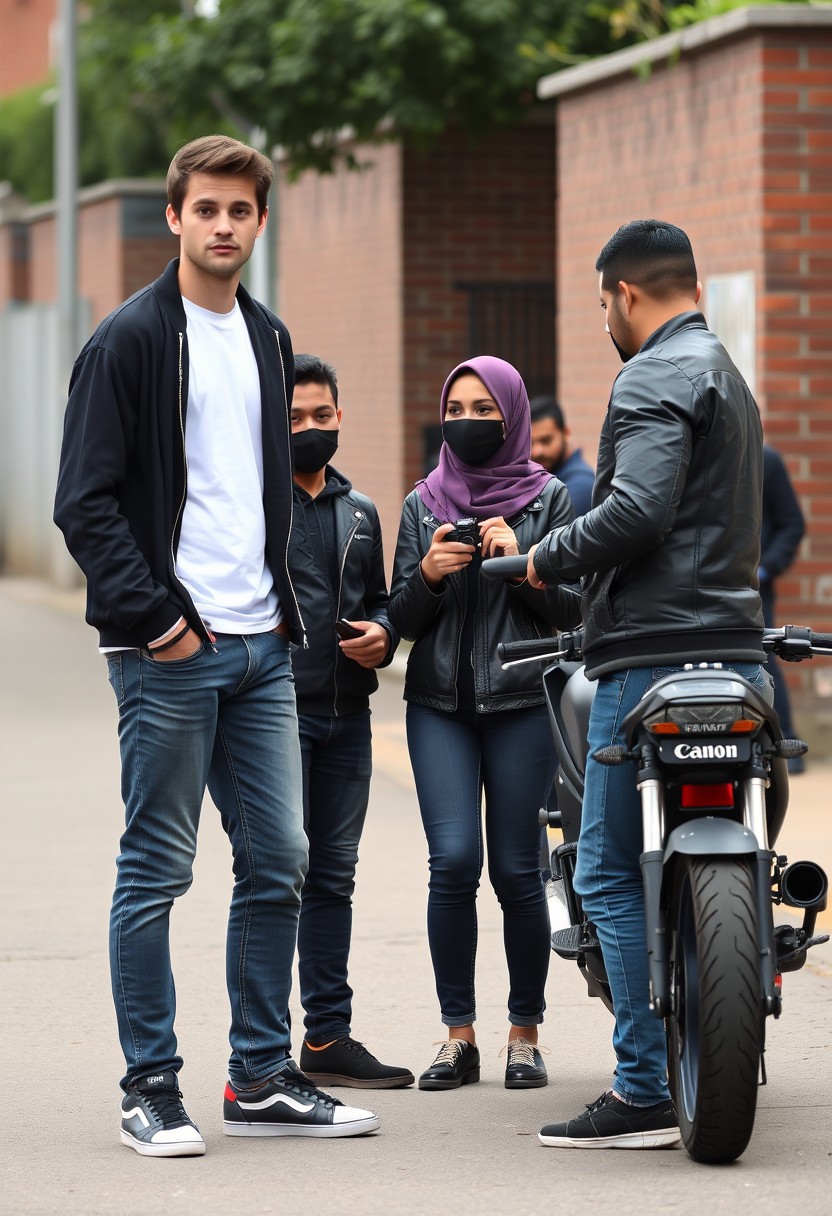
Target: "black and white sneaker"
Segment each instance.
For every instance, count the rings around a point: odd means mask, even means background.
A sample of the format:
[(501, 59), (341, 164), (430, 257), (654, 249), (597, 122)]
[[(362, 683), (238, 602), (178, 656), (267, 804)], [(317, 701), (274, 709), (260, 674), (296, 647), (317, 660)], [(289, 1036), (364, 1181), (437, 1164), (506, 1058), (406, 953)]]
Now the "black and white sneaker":
[(120, 1141), (142, 1155), (160, 1157), (199, 1156), (205, 1154), (205, 1143), (199, 1131), (190, 1119), (182, 1104), (177, 1075), (173, 1070), (133, 1079), (120, 1107), (122, 1114)]
[(346, 1106), (314, 1086), (292, 1061), (288, 1068), (276, 1074), (264, 1085), (253, 1091), (236, 1091), (230, 1082), (225, 1086), (223, 1132), (230, 1136), (303, 1136), (327, 1138), (357, 1136), (377, 1130), (380, 1124), (379, 1116), (368, 1110)]
[(644, 1107), (628, 1104), (609, 1091), (587, 1107), (583, 1114), (572, 1120), (543, 1127), (539, 1134), (539, 1141), (546, 1146), (574, 1148), (616, 1148), (631, 1149), (669, 1147), (676, 1145), (681, 1139), (677, 1116), (671, 1100)]

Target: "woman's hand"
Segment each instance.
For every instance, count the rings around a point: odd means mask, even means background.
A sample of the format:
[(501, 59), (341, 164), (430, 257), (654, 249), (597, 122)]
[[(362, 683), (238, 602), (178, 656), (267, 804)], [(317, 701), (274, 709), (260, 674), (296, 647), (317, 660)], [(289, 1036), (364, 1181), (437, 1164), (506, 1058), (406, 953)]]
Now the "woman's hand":
[(446, 575), (463, 570), (471, 561), (475, 550), (474, 546), (454, 541), (445, 541), (444, 537), (455, 528), (453, 523), (446, 523), (437, 528), (433, 535), (431, 545), (421, 562), (422, 574), (428, 586), (434, 588), (439, 586)]
[(519, 550), (515, 534), (503, 517), (494, 517), (480, 522), (480, 529), (482, 540), (482, 557), (515, 556), (519, 554)]

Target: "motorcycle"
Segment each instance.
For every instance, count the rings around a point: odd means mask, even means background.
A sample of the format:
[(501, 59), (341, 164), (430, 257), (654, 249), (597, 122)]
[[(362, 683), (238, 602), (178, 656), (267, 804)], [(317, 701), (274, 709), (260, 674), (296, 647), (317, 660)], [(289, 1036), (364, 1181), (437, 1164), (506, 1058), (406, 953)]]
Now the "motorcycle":
[[(747, 680), (717, 663), (690, 664), (657, 680), (623, 722), (626, 744), (597, 749), (592, 758), (603, 765), (633, 764), (642, 807), (643, 849), (640, 858), (644, 893), (651, 1010), (665, 1022), (669, 1084), (678, 1115), (682, 1140), (693, 1160), (710, 1163), (734, 1161), (747, 1147), (754, 1127), (758, 1086), (765, 1083), (765, 1018), (781, 1016), (783, 974), (803, 967), (808, 950), (830, 938), (815, 934), (817, 915), (827, 907), (828, 878), (815, 861), (789, 861), (774, 848), (788, 808), (788, 760), (809, 750), (803, 741), (783, 738), (776, 712)], [(548, 822), (562, 829), (563, 842), (553, 849), (547, 892), (554, 952), (579, 966), (590, 993), (613, 1010), (600, 944), (574, 887), (590, 711), (595, 685), (586, 679), (580, 660), (580, 630), (553, 637), (498, 645), (502, 663), (545, 662), (542, 678), (558, 762), (556, 811), (543, 812)], [(832, 636), (793, 625), (764, 633), (764, 650), (792, 663), (832, 652)], [(525, 572), (525, 558), (500, 558), (483, 562), (486, 577), (514, 577)], [(803, 925), (774, 924), (773, 907), (781, 904), (803, 911)]]

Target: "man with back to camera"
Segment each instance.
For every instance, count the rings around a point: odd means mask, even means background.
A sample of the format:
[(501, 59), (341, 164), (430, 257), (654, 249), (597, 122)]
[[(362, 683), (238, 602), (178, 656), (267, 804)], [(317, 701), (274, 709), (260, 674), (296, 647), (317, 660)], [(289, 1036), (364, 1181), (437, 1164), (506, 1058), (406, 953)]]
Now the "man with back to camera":
[(294, 360), (286, 326), (240, 287), (240, 273), (266, 223), (273, 166), (265, 156), (226, 136), (207, 136), (180, 148), (169, 168), (167, 224), (180, 241), (180, 258), (101, 323), (76, 360), (70, 387), (54, 513), (69, 548), (87, 577), (87, 620), (98, 628), (118, 706), (125, 822), (110, 922), (110, 956), (113, 994), (127, 1073), (122, 1080), (121, 1141), (143, 1156), (202, 1156), (206, 1143), (182, 1104), (169, 941), (170, 907), (190, 887), (201, 804), (207, 784), (232, 845), (234, 880), (227, 934), (227, 982), (231, 1008), (229, 1081), (224, 1096), (224, 1132), (233, 1136), (348, 1136), (374, 1130), (380, 1122), (372, 1112), (349, 1108), (317, 1090), (292, 1061), (286, 1014), (307, 848), (302, 821), (302, 780), (289, 642), (307, 642), (286, 559), (293, 514), (289, 424)]
[(570, 434), (561, 406), (553, 396), (541, 395), (531, 400), (531, 458), (561, 480), (566, 486), (571, 498), (576, 517), (585, 514), (590, 508), (595, 475), (591, 467), (583, 457), (581, 449), (572, 449)]
[(762, 667), (762, 612), (756, 577), (760, 540), (762, 473), (762, 433), (758, 411), (748, 387), (698, 309), (701, 288), (688, 236), (672, 224), (644, 219), (622, 226), (596, 260), (607, 330), (625, 366), (615, 380), (601, 434), (593, 509), (572, 524), (553, 532), (529, 553), (528, 578), (534, 587), (583, 579), (584, 658), (588, 677), (597, 681), (588, 734), (589, 748), (575, 884), (587, 915), (596, 925), (615, 1006), (614, 1045), (618, 1062), (613, 1087), (575, 1119), (542, 1128), (540, 1142), (555, 1147), (633, 1148), (672, 1145), (681, 1137), (667, 1086), (664, 1025), (650, 1010), (643, 892), (639, 858), (642, 847), (641, 807), (632, 760), (615, 768), (600, 766), (592, 755), (601, 746), (625, 743), (621, 722), (656, 680), (687, 662), (718, 662), (744, 675), (771, 700), (771, 679)]
[[(304, 824), (309, 840), (309, 869), (303, 889), (298, 935), (298, 969), (306, 1032), (300, 1058), (302, 1071), (317, 1083), (367, 1089), (396, 1088), (412, 1085), (415, 1077), (408, 1069), (383, 1064), (351, 1036), (352, 992), (347, 978), (352, 922), (352, 897), (359, 844), (367, 811), (372, 767), (369, 697), (378, 687), (377, 669), (391, 662), (399, 639), (387, 617), (388, 596), (379, 519), (375, 505), (329, 463), (337, 450), (342, 416), (334, 367), (315, 356), (296, 355), (291, 421), (294, 464), (294, 510), (288, 565), (309, 637), (310, 647), (293, 655), (303, 773)], [(343, 622), (356, 635), (340, 638), (336, 628)]]

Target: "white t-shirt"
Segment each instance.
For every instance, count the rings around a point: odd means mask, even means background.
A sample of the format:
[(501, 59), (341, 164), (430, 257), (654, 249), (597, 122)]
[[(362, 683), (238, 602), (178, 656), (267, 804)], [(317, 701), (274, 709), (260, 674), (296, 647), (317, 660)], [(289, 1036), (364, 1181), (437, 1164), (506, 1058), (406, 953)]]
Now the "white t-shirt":
[(214, 632), (237, 634), (266, 632), (282, 621), (282, 611), (265, 558), (261, 400), (258, 369), (245, 322), (237, 301), (229, 314), (216, 314), (182, 298), (187, 320), (189, 375), (185, 444), (187, 464), (187, 493), (176, 560), (176, 573), (185, 585), (206, 625)]

